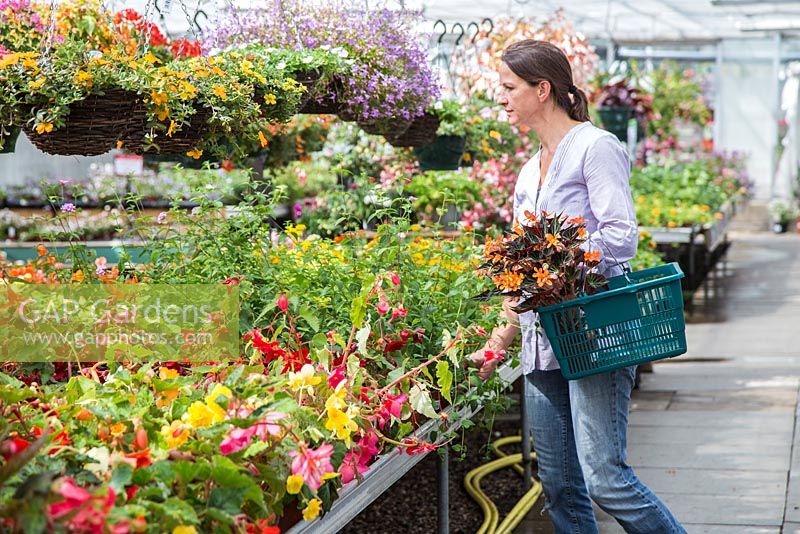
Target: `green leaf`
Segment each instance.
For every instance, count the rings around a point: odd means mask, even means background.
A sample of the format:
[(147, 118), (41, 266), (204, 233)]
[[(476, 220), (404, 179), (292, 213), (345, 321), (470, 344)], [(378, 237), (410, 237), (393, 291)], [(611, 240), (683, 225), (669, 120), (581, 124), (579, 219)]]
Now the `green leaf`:
[(121, 463), (114, 469), (110, 483), (111, 486), (117, 494), (124, 493), (125, 487), (131, 483), (133, 472), (133, 466), (126, 463)]
[(440, 360), (437, 364), (436, 369), (437, 383), (442, 395), (448, 402), (452, 402), (450, 394), (454, 376), (450, 369), (449, 363)]
[(323, 333), (316, 333), (311, 340), (310, 344), (311, 348), (318, 349), (322, 349), (327, 346), (328, 340), (327, 336)]
[(409, 398), (412, 409), (421, 414), (434, 420), (438, 415), (434, 409), (432, 403), (429, 393), (419, 385), (415, 384), (411, 389), (409, 393)]
[(307, 306), (303, 305), (300, 311), (300, 315), (311, 327), (313, 331), (318, 331), (320, 327), (319, 319)]
[(73, 404), (85, 400), (92, 400), (96, 398), (96, 383), (92, 380), (83, 376), (73, 376), (66, 385), (65, 395), (68, 402)]

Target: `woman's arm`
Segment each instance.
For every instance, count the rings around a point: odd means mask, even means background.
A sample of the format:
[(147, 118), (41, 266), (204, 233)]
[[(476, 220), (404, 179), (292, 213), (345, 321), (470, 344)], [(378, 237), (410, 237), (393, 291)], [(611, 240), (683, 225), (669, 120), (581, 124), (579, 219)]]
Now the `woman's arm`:
[(598, 270), (603, 273), (616, 263), (623, 263), (635, 257), (638, 246), (638, 228), (630, 188), (630, 161), (624, 148), (616, 139), (609, 135), (604, 135), (596, 141), (586, 154), (583, 170), (588, 192), (590, 208), (598, 222), (597, 230), (591, 234), (584, 248), (601, 251), (603, 258)]
[(475, 365), (480, 366), (479, 377), (483, 380), (487, 380), (501, 360), (498, 358), (486, 358), (486, 351), (491, 351), (499, 355), (507, 350), (516, 337), (520, 333), (519, 316), (510, 308), (518, 303), (518, 299), (507, 298), (503, 302), (501, 316), (506, 319), (506, 323), (495, 327), (492, 331), (484, 347), (468, 356), (468, 359), (472, 361)]

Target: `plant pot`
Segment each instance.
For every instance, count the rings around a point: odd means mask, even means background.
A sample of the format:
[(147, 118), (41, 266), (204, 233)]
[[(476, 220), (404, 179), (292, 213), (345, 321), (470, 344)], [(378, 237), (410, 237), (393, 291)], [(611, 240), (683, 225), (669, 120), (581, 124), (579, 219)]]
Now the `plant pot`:
[(2, 136), (3, 141), (3, 145), (0, 149), (0, 154), (9, 153), (13, 153), (15, 150), (15, 146), (19, 135), (21, 131), (21, 128), (17, 126), (11, 126), (7, 134)]
[(789, 224), (788, 222), (774, 222), (772, 226), (772, 229), (774, 233), (778, 234), (787, 233)]
[(465, 137), (447, 135), (445, 136), (437, 136), (432, 143), (419, 147), (415, 148), (415, 153), (420, 164), (420, 168), (424, 171), (433, 170), (457, 170), (464, 153), (466, 142)]
[(70, 112), (63, 127), (48, 133), (38, 134), (31, 123), (27, 123), (22, 127), (31, 143), (43, 152), (55, 155), (76, 155), (93, 156), (103, 154), (115, 148), (119, 139), (124, 139), (128, 132), (146, 123), (146, 109), (136, 94), (120, 89), (109, 89), (103, 94), (91, 94), (83, 100), (70, 105)]
[(627, 143), (627, 135), (628, 121), (633, 115), (633, 108), (629, 107), (610, 107), (606, 108), (598, 109), (598, 113), (605, 129), (615, 135), (623, 143)]
[(387, 141), (394, 147), (420, 147), (434, 142), (436, 138), (436, 133), (440, 125), (440, 121), (438, 117), (429, 113), (424, 113), (423, 115), (416, 117), (406, 129), (398, 135), (387, 137)]

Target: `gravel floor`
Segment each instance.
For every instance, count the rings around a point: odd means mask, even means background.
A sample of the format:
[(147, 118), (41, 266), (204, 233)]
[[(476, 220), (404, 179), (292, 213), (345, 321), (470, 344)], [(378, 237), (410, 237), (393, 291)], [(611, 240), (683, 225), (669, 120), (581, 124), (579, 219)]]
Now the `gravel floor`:
[[(402, 532), (406, 534), (422, 533), (429, 534), (437, 531), (437, 498), (436, 453), (429, 455), (351, 522), (342, 532), (349, 534), (373, 534)], [(463, 480), (468, 471), (494, 458), (493, 454), (486, 457), (486, 447), (490, 440), (489, 432), (484, 429), (474, 428), (466, 438), (467, 456), (463, 461), (456, 460), (451, 453), (450, 472), (450, 532), (454, 534), (473, 533), (480, 527), (483, 517), (480, 508), (464, 489)], [(512, 469), (503, 469), (484, 478), (481, 484), (482, 489), (497, 505), (501, 519), (505, 516), (524, 493), (522, 477)], [(516, 435), (520, 429), (517, 421), (503, 421), (496, 423), (493, 429), (492, 441), (504, 436)], [(516, 452), (512, 445), (504, 448), (505, 452)], [(542, 506), (540, 498), (537, 509)]]

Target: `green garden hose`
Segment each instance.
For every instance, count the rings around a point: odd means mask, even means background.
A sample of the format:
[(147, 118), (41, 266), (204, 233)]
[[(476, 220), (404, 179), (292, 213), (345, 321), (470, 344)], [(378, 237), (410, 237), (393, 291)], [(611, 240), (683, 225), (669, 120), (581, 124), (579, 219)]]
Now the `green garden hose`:
[[(486, 475), (503, 468), (511, 466), (521, 474), (525, 474), (522, 465), (522, 454), (518, 453), (509, 455), (501, 451), (501, 447), (511, 443), (521, 442), (521, 436), (513, 436), (500, 439), (492, 443), (492, 451), (498, 458), (469, 471), (464, 480), (466, 490), (482, 509), (484, 516), (484, 520), (477, 534), (509, 534), (521, 522), (524, 517), (534, 506), (542, 492), (541, 483), (532, 478), (531, 487), (512, 509), (503, 521), (499, 523), (499, 514), (496, 506), (483, 492), (480, 487), (480, 482)], [(531, 452), (531, 459), (535, 461), (535, 453)]]

